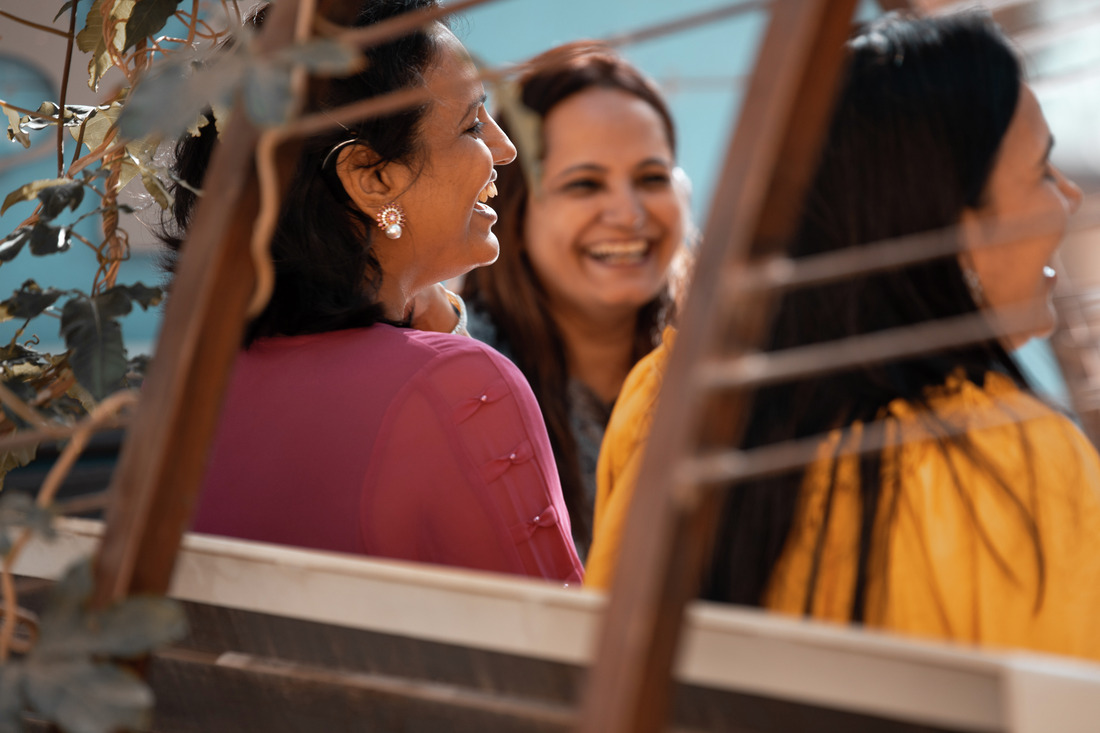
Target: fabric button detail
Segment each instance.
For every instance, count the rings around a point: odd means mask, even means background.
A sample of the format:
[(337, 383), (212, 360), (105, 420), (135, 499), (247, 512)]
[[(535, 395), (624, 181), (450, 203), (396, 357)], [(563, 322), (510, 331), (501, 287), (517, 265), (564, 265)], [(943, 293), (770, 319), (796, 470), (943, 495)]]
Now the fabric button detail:
[(524, 441), (506, 454), (492, 460), (483, 465), (482, 470), (483, 476), (487, 482), (492, 482), (499, 478), (512, 467), (527, 462), (533, 458), (534, 451), (529, 441)]
[(456, 424), (462, 423), (470, 418), (483, 408), (499, 400), (509, 394), (509, 388), (503, 380), (497, 380), (480, 391), (475, 395), (460, 402), (453, 411), (453, 418)]
[(556, 509), (552, 504), (534, 515), (527, 521), (512, 528), (513, 541), (518, 542), (524, 542), (530, 539), (535, 532), (542, 528), (550, 528), (558, 525), (558, 514)]

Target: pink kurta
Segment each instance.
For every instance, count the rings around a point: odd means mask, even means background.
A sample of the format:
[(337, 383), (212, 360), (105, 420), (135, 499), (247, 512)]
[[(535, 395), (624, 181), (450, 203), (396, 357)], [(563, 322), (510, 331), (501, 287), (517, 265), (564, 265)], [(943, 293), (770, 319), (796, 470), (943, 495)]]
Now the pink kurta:
[(196, 531), (262, 541), (580, 582), (583, 572), (571, 539), (570, 524), (547, 434), (534, 396), (517, 367), (496, 352), (474, 339), (378, 325), (369, 328), (261, 340), (239, 355), (214, 444), (194, 527)]

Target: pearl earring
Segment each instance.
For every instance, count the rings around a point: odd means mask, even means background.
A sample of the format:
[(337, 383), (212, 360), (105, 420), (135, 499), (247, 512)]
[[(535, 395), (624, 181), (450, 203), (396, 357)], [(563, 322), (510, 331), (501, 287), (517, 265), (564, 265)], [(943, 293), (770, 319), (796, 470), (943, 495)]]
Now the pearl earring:
[(377, 223), (379, 227), (389, 239), (395, 240), (400, 238), (403, 233), (403, 226), (406, 222), (404, 210), (398, 203), (394, 202), (387, 205), (381, 209), (376, 217)]

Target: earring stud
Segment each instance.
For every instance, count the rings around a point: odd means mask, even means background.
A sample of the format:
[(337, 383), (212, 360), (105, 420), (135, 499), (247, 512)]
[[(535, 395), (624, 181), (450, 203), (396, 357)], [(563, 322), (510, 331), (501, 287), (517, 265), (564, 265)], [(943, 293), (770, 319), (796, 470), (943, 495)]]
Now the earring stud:
[(387, 205), (380, 210), (376, 218), (379, 228), (383, 230), (387, 238), (394, 240), (399, 239), (403, 233), (403, 226), (406, 221), (404, 210), (398, 203), (394, 202)]

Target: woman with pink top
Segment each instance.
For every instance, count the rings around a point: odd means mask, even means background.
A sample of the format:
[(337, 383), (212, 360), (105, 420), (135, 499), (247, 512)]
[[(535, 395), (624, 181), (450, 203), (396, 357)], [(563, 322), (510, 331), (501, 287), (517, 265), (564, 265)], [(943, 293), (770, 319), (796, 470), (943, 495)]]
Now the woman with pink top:
[[(194, 525), (197, 531), (304, 547), (473, 568), (577, 582), (582, 576), (551, 450), (536, 401), (519, 370), (492, 349), (463, 335), (462, 304), (436, 284), (497, 259), (496, 214), (486, 203), (495, 193), (496, 165), (508, 164), (516, 155), (512, 144), (484, 109), (485, 91), (462, 45), (445, 26), (436, 23), (368, 52), (364, 71), (328, 84), (325, 108), (406, 88), (425, 88), (431, 99), (424, 105), (307, 139), (271, 244), (277, 279), (270, 304), (250, 326), (229, 389)], [(177, 145), (177, 174), (191, 186), (199, 186), (217, 136), (213, 124)], [(406, 12), (436, 6), (435, 0), (365, 0), (355, 25), (366, 26)], [(196, 200), (182, 185), (177, 191), (173, 231), (163, 238), (178, 248)]]

